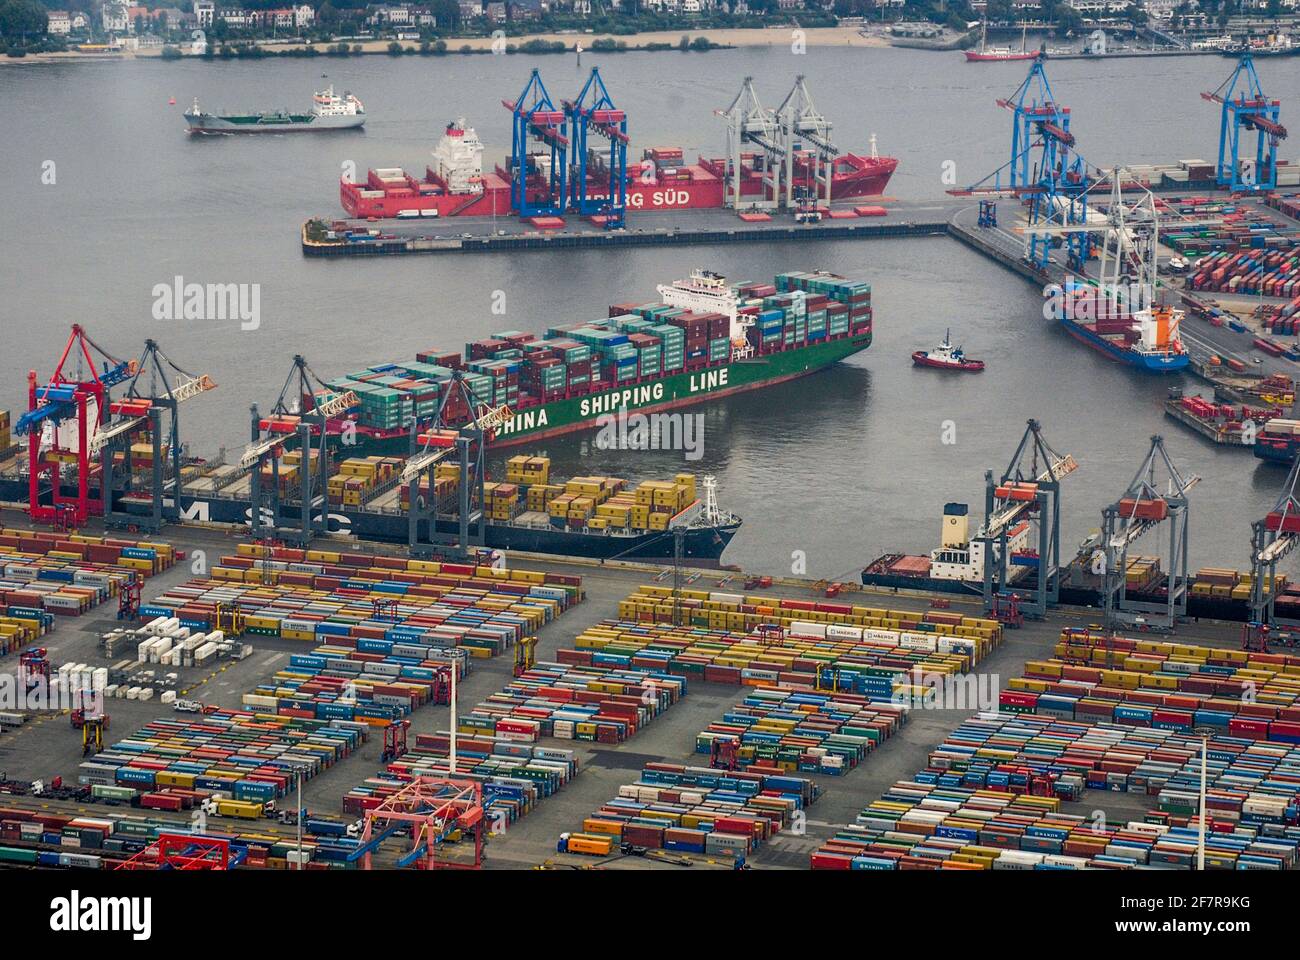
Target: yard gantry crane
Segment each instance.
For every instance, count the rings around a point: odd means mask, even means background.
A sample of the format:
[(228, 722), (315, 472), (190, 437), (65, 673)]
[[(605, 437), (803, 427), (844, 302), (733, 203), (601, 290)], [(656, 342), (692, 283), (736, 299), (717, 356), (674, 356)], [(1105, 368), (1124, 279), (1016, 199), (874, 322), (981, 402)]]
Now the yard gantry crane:
[[(409, 485), (408, 544), (411, 557), (448, 553), (467, 559), (486, 543), (486, 526), (484, 494), (486, 449), (497, 428), (509, 420), (513, 414), (508, 406), (490, 406), (476, 398), (460, 371), (454, 371), (450, 387), (443, 395), (429, 431), (420, 436), (412, 423), (410, 456), (400, 476), (400, 482)], [(439, 509), (435, 471), (438, 464), (446, 461), (458, 464), (457, 531), (445, 535), (436, 527)], [(470, 412), (470, 419), (455, 429), (447, 425), (447, 409), (452, 397), (457, 397)], [(428, 498), (423, 498), (419, 489), (422, 476), (428, 482)]]
[[(401, 833), (411, 837), (411, 849), (397, 860), (396, 866), (428, 870), (442, 868), (477, 869), (481, 867), (487, 823), (483, 805), (482, 784), (472, 781), (416, 775), (405, 785), (365, 813), (358, 851), (354, 853), (364, 870), (372, 870), (372, 855), (385, 838)], [(472, 838), (474, 852), (471, 863), (438, 858), (439, 851), (456, 836)]]
[(779, 125), (781, 149), (783, 153), (784, 197), (787, 208), (794, 209), (797, 201), (795, 194), (795, 170), (796, 148), (801, 144), (806, 144), (812, 149), (806, 150), (809, 178), (814, 187), (808, 200), (827, 204), (831, 203), (834, 166), (838, 151), (831, 139), (832, 124), (816, 107), (803, 75), (798, 75), (791, 91), (775, 112)]
[(975, 538), (981, 542), (983, 551), (983, 595), (985, 612), (992, 612), (1000, 602), (997, 598), (1008, 589), (1009, 540), (1011, 531), (1022, 522), (1036, 522), (1038, 530), (1036, 585), (1032, 593), (1017, 586), (1017, 608), (1020, 615), (1038, 618), (1045, 616), (1048, 606), (1056, 603), (1059, 597), (1060, 481), (1078, 468), (1073, 456), (1059, 454), (1043, 439), (1039, 422), (1031, 418), (1008, 466), (997, 482), (992, 471), (986, 471), (985, 522)]
[[(628, 126), (626, 113), (616, 107), (605, 86), (597, 68), (593, 67), (576, 100), (564, 102), (563, 106), (573, 136), (571, 182), (572, 207), (582, 216), (600, 215), (605, 217), (604, 226), (608, 229), (622, 228), (626, 223)], [(589, 135), (608, 141), (608, 155), (604, 165), (608, 180), (607, 196), (593, 196), (589, 194), (589, 161), (598, 168), (596, 147), (589, 145)]]
[[(533, 69), (529, 80), (517, 100), (501, 102), (512, 114), (512, 149), (510, 161), (512, 207), (524, 218), (541, 215), (561, 215), (567, 207), (566, 179), (570, 142), (568, 137), (566, 113), (553, 104), (537, 69)], [(549, 167), (544, 172), (538, 169), (539, 177), (547, 183), (543, 194), (529, 190), (530, 165), (537, 166), (537, 160), (546, 154), (532, 153), (531, 146), (534, 142), (549, 150)]]
[[(117, 359), (95, 343), (80, 324), (75, 324), (48, 384), (39, 387), (35, 370), (28, 373), (28, 410), (15, 422), (15, 434), (28, 437), (29, 514), (33, 522), (75, 527), (85, 523), (91, 515), (103, 515), (105, 494), (102, 484), (97, 496), (91, 496), (91, 439), (107, 418), (111, 389), (131, 378), (134, 364)], [(73, 497), (63, 495), (64, 464), (75, 464), (77, 493)], [(49, 483), (48, 500), (41, 484)]]
[[(1254, 65), (1252, 55), (1246, 51), (1230, 77), (1214, 91), (1200, 94), (1204, 100), (1222, 105), (1216, 179), (1218, 185), (1234, 191), (1267, 191), (1275, 189), (1277, 184), (1276, 152), (1279, 142), (1287, 138), (1287, 130), (1280, 122), (1280, 101), (1266, 96)], [(1243, 147), (1248, 151), (1251, 131), (1256, 135), (1254, 156), (1243, 155)]]
[[(724, 186), (724, 204), (733, 209), (771, 210), (779, 207), (781, 196), (781, 179), (783, 152), (779, 123), (774, 113), (763, 107), (754, 88), (752, 77), (746, 77), (739, 93), (727, 109), (716, 112), (727, 121), (726, 154), (726, 176)], [(757, 146), (762, 152), (759, 173), (763, 186), (760, 197), (742, 197), (744, 148), (748, 145)]]
[[(1103, 604), (1106, 628), (1111, 632), (1123, 626), (1133, 626), (1160, 631), (1173, 631), (1179, 617), (1186, 616), (1188, 589), (1188, 546), (1189, 504), (1187, 492), (1201, 480), (1197, 475), (1183, 476), (1169, 457), (1161, 436), (1153, 435), (1149, 452), (1119, 500), (1103, 508)], [(1145, 534), (1159, 527), (1161, 523), (1168, 523), (1170, 533), (1166, 596), (1159, 601), (1133, 599), (1128, 596), (1128, 552), (1130, 545)]]
[[(105, 496), (104, 518), (109, 525), (140, 527), (152, 533), (158, 532), (165, 521), (178, 522), (180, 518), (181, 454), (178, 408), (180, 404), (215, 388), (217, 384), (207, 375), (191, 374), (172, 361), (152, 339), (146, 339), (144, 350), (123, 397), (110, 405), (110, 411), (118, 419), (101, 427), (90, 439), (90, 454), (100, 456)], [(131, 441), (138, 432), (146, 429), (149, 435), (152, 451), (151, 509), (147, 516), (139, 516), (116, 508), (114, 504), (114, 462), (116, 453), (121, 450), (127, 458), (127, 488), (129, 492), (131, 477), (129, 458)], [(142, 390), (142, 377), (148, 372), (148, 390)], [(163, 414), (169, 419), (165, 434), (163, 427)], [(169, 372), (177, 377), (174, 384), (169, 382)], [(170, 486), (172, 494), (168, 499), (167, 491)]]
[[(260, 418), (257, 405), (251, 406), (251, 441), (241, 455), (240, 468), (250, 471), (251, 537), (260, 538), (264, 519), (268, 517), (272, 534), (294, 540), (304, 547), (317, 533), (328, 530), (329, 422), (360, 403), (355, 393), (334, 391), (314, 372), (301, 355), (295, 355), (288, 375), (273, 409), (273, 418)], [(299, 514), (297, 528), (289, 528), (282, 513), (283, 508), (279, 479), (279, 459), (289, 441), (296, 437), (302, 456), (299, 466)], [(269, 512), (264, 513), (261, 468), (270, 461), (272, 481)], [(320, 438), (313, 463), (312, 435)], [(317, 387), (325, 394), (317, 397)]]
[(1262, 628), (1278, 625), (1291, 627), (1300, 626), (1298, 621), (1278, 618), (1275, 610), (1277, 565), (1294, 551), (1300, 539), (1300, 457), (1292, 464), (1278, 499), (1272, 510), (1263, 518), (1252, 523), (1252, 576), (1249, 606), (1250, 624), (1255, 625), (1262, 635)]

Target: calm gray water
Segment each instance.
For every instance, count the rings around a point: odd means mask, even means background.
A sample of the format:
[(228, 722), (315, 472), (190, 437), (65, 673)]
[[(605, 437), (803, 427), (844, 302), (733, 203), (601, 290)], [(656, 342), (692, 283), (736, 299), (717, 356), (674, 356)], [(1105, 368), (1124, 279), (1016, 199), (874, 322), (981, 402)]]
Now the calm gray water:
[[(1194, 494), (1192, 563), (1246, 564), (1250, 519), (1269, 507), (1284, 473), (1237, 451), (1217, 450), (1161, 415), (1166, 383), (1128, 371), (1079, 346), (1041, 319), (1038, 296), (1023, 281), (946, 239), (709, 249), (692, 248), (326, 262), (301, 257), (296, 228), (306, 216), (338, 212), (336, 181), (343, 163), (422, 169), (445, 121), (464, 115), (475, 125), (493, 163), (508, 149), (509, 118), (499, 101), (516, 97), (532, 65), (525, 57), (482, 57), (0, 66), (4, 200), (0, 205), (0, 406), (21, 407), (27, 368), (47, 376), (75, 320), (115, 353), (132, 356), (152, 336), (184, 367), (213, 375), (221, 388), (184, 408), (185, 432), (196, 454), (245, 440), (249, 402), (273, 403), (293, 352), (303, 352), (323, 377), (435, 347), (452, 348), (501, 328), (529, 329), (602, 315), (610, 302), (654, 296), (654, 286), (703, 264), (735, 278), (765, 279), (784, 269), (826, 268), (873, 281), (877, 337), (871, 350), (832, 371), (791, 384), (707, 405), (705, 457), (690, 467), (717, 473), (724, 503), (747, 521), (726, 559), (772, 573), (788, 569), (792, 550), (806, 551), (810, 573), (843, 578), (886, 549), (925, 551), (937, 544), (941, 504), (962, 499), (982, 513), (982, 471), (1005, 466), (1028, 416), (1038, 417), (1055, 448), (1073, 453), (1082, 465), (1063, 498), (1065, 553), (1099, 523), (1099, 509), (1126, 485), (1153, 432), (1164, 433), (1180, 466), (1205, 478)], [(1006, 162), (1010, 116), (994, 105), (1024, 77), (1024, 65), (967, 65), (954, 55), (897, 50), (814, 49), (795, 57), (783, 47), (700, 54), (634, 54), (537, 60), (554, 99), (572, 96), (594, 62), (631, 120), (634, 155), (650, 144), (681, 144), (688, 154), (722, 152), (723, 122), (713, 115), (751, 74), (765, 102), (775, 107), (799, 73), (805, 74), (843, 149), (864, 150), (874, 131), (881, 151), (902, 158), (889, 192), (905, 200), (939, 197), (944, 162), (952, 161), (963, 184)], [(1081, 151), (1094, 165), (1213, 157), (1218, 113), (1196, 95), (1230, 73), (1231, 60), (1206, 58), (1049, 64), (1057, 98), (1071, 105)], [(364, 132), (333, 135), (189, 138), (180, 114), (193, 97), (220, 109), (304, 106), (323, 76), (363, 98), (371, 115)], [(179, 275), (188, 281), (261, 284), (261, 328), (242, 333), (235, 324), (153, 320), (153, 286)], [(558, 469), (660, 478), (686, 466), (678, 453), (600, 453), (576, 436), (545, 444)], [(991, 369), (981, 376), (945, 377), (911, 368), (908, 352), (935, 343), (947, 328)], [(1300, 87), (1300, 60), (1261, 61), (1266, 87), (1281, 96)], [(494, 289), (506, 292), (506, 316), (490, 312)], [(956, 422), (957, 444), (941, 444), (942, 422)], [(53, 160), (56, 183), (41, 184), (44, 162)]]

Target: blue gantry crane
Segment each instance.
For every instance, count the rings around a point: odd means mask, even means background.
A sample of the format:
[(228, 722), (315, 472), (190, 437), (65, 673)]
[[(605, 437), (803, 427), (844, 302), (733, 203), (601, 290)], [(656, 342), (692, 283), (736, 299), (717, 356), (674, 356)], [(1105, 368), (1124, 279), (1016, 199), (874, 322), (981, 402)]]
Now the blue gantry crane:
[[(615, 105), (605, 86), (597, 68), (593, 67), (576, 100), (564, 102), (563, 107), (572, 133), (571, 207), (582, 216), (603, 216), (605, 229), (616, 229), (624, 226), (626, 215), (627, 151), (629, 143), (626, 113)], [(600, 144), (601, 139), (608, 142), (607, 158), (602, 159)], [(598, 193), (593, 196), (591, 178), (593, 173)], [(597, 146), (588, 145), (592, 134), (596, 138)], [(600, 180), (605, 180), (606, 186), (600, 187)]]
[[(567, 205), (566, 177), (569, 146), (566, 112), (555, 107), (542, 81), (538, 70), (534, 69), (520, 96), (514, 101), (503, 100), (502, 105), (512, 112), (512, 148), (510, 162), (512, 207), (522, 219), (534, 216), (555, 216), (563, 213)], [(533, 145), (538, 145), (542, 148), (534, 152)]]
[[(1077, 225), (1086, 223), (1088, 176), (1083, 158), (1072, 152), (1077, 140), (1070, 130), (1070, 109), (1055, 99), (1042, 60), (1035, 59), (1026, 78), (1010, 98), (998, 101), (999, 105), (1013, 113), (1013, 124), (1010, 161), (1012, 187), (1020, 189), (1029, 200), (1029, 227), (1052, 225)], [(1041, 270), (1048, 268), (1053, 241), (1051, 235), (1029, 232), (1026, 243), (1026, 258)], [(1058, 241), (1066, 245), (1069, 264), (1077, 270), (1090, 255), (1089, 233), (1080, 231), (1068, 233)]]
[[(997, 104), (1013, 114), (1009, 160), (999, 168), (969, 187), (947, 191), (956, 196), (996, 195), (1022, 198), (1027, 206), (1029, 227), (1078, 226), (1087, 222), (1088, 168), (1083, 158), (1074, 151), (1076, 140), (1070, 129), (1070, 109), (1055, 98), (1041, 58), (1034, 60), (1024, 80), (1009, 97), (998, 99)], [(1091, 256), (1091, 239), (1087, 231), (1065, 231), (1058, 235), (1026, 230), (1025, 258), (1041, 270), (1047, 270), (1053, 244), (1065, 244), (1070, 265), (1077, 269)], [(982, 201), (980, 226), (996, 224), (996, 214)]]
[[(1212, 92), (1202, 93), (1202, 99), (1222, 105), (1216, 179), (1218, 185), (1236, 191), (1268, 191), (1276, 188), (1276, 154), (1278, 143), (1287, 137), (1287, 130), (1280, 122), (1280, 101), (1266, 96), (1255, 68), (1251, 54), (1243, 53), (1235, 70), (1221, 86)], [(1256, 138), (1253, 158), (1248, 154), (1250, 134), (1254, 132)]]

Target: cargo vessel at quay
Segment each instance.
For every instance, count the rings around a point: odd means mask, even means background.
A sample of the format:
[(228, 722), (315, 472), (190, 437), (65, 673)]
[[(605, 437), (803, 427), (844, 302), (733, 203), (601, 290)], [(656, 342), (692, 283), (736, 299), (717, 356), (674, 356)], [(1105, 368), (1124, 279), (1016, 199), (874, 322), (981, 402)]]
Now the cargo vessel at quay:
[(1054, 288), (1048, 295), (1061, 298), (1054, 308), (1066, 332), (1076, 340), (1112, 359), (1146, 372), (1163, 373), (1182, 371), (1190, 365), (1190, 359), (1181, 337), (1182, 311), (1166, 306), (1143, 306), (1137, 309), (1130, 308), (1122, 298), (1108, 295), (1100, 287), (1085, 283), (1067, 284), (1064, 290)]
[[(470, 420), (469, 396), (477, 407), (508, 408), (510, 415), (496, 429), (493, 447), (508, 447), (596, 426), (600, 417), (661, 412), (807, 376), (868, 348), (872, 341), (871, 284), (826, 273), (787, 272), (776, 276), (773, 283), (730, 283), (718, 274), (697, 269), (689, 278), (658, 286), (659, 300), (647, 303), (625, 302), (609, 307), (606, 317), (549, 327), (542, 335), (510, 330), (467, 344), (463, 351), (422, 350), (413, 360), (381, 363), (322, 383), (326, 389), (303, 398), (304, 409), (352, 392), (357, 404), (328, 423), (331, 436), (347, 430), (366, 451), (403, 455), (408, 452), (411, 427), (431, 425), (439, 415), (444, 426), (456, 426)], [(293, 431), (295, 425), (267, 422), (263, 428)]]
[(223, 114), (203, 111), (196, 96), (192, 105), (184, 114), (190, 134), (225, 133), (265, 133), (354, 129), (362, 127), (366, 119), (364, 107), (360, 100), (348, 91), (341, 96), (334, 94), (334, 87), (314, 93), (312, 106), (309, 110), (297, 113), (286, 110), (235, 114)]
[[(349, 216), (358, 219), (470, 217), (506, 216), (512, 212), (510, 171), (499, 165), (493, 171), (483, 172), (483, 144), (473, 128), (462, 117), (447, 125), (422, 178), (398, 168), (369, 169), (364, 183), (342, 178), (339, 185), (340, 203)], [(681, 147), (646, 148), (639, 163), (630, 163), (625, 186), (628, 211), (664, 211), (723, 208), (727, 201), (727, 159), (699, 157), (695, 163), (687, 163)], [(873, 136), (870, 154), (842, 153), (829, 162), (831, 200), (842, 200), (883, 194), (899, 160), (877, 155)], [(762, 197), (769, 172), (760, 153), (744, 153), (741, 160), (740, 187), (741, 199)], [(818, 195), (819, 156), (810, 150), (798, 149), (791, 156), (791, 177), (795, 189)], [(587, 168), (588, 192), (593, 198), (610, 194), (611, 172), (596, 156)], [(530, 157), (529, 190), (539, 189), (549, 176), (550, 156), (543, 154)]]

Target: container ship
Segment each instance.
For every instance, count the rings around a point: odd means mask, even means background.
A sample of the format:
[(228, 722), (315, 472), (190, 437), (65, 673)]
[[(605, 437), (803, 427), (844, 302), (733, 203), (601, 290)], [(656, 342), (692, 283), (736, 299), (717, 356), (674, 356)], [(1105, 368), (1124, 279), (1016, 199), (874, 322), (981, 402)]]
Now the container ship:
[(366, 119), (364, 107), (360, 100), (348, 91), (338, 97), (331, 86), (325, 90), (314, 94), (312, 107), (303, 113), (293, 113), (286, 110), (239, 114), (217, 114), (204, 111), (196, 97), (184, 114), (189, 132), (195, 134), (218, 133), (261, 133), (355, 129), (363, 126)]
[(1179, 333), (1183, 312), (1166, 306), (1153, 306), (1132, 310), (1118, 298), (1109, 297), (1095, 285), (1076, 283), (1065, 287), (1059, 315), (1063, 326), (1072, 337), (1112, 359), (1147, 372), (1166, 373), (1186, 369), (1191, 361)]
[[(927, 556), (888, 552), (869, 563), (859, 575), (865, 586), (915, 590), (977, 598), (983, 593), (984, 543), (970, 532), (967, 503), (948, 503), (943, 509), (941, 545)], [(1186, 615), (1236, 621), (1247, 621), (1252, 575), (1222, 568), (1203, 568), (1189, 578)], [(1100, 533), (1081, 542), (1077, 556), (1060, 571), (1059, 602), (1064, 605), (1095, 607), (1103, 606), (1101, 577), (1093, 572), (1095, 555), (1100, 543)], [(1170, 582), (1157, 557), (1130, 556), (1125, 573), (1125, 594), (1131, 601), (1164, 602)], [(1027, 522), (1008, 532), (1008, 589), (1032, 590), (1037, 582), (1039, 559), (1030, 546)], [(1277, 574), (1274, 586), (1280, 616), (1300, 618), (1300, 584)], [(1285, 522), (1274, 513), (1268, 522)]]
[[(344, 178), (340, 181), (340, 202), (350, 217), (361, 219), (505, 216), (511, 214), (511, 173), (501, 166), (485, 174), (482, 161), (483, 143), (463, 117), (448, 125), (433, 152), (433, 159), (422, 180), (400, 168), (370, 169), (363, 184)], [(630, 211), (661, 211), (718, 208), (724, 207), (727, 160), (700, 157), (695, 164), (687, 164), (681, 147), (658, 147), (645, 150), (640, 165), (633, 164), (626, 183), (626, 203)], [(874, 137), (870, 155), (840, 154), (831, 163), (831, 198), (835, 200), (883, 194), (899, 160), (877, 155)], [(743, 153), (740, 183), (742, 198), (763, 196), (765, 172), (762, 154)], [(816, 153), (797, 149), (793, 158), (793, 185), (817, 196)], [(588, 170), (588, 194), (593, 197), (609, 196), (611, 177), (609, 167), (595, 156)], [(531, 155), (528, 182), (530, 191), (541, 194), (549, 175), (549, 154)]]
[[(552, 479), (549, 457), (517, 455), (505, 461), (505, 481), (484, 483), (484, 539), (486, 548), (598, 559), (669, 560), (675, 555), (673, 528), (683, 528), (682, 556), (697, 565), (716, 565), (743, 522), (741, 518), (719, 507), (714, 477), (680, 473), (669, 480), (629, 481), (618, 477), (590, 476)], [(333, 472), (326, 483), (329, 530), (373, 542), (408, 543), (409, 486), (398, 482), (404, 462), (403, 458), (354, 456), (331, 462)], [(252, 510), (249, 473), (238, 466), (195, 462), (182, 467), (181, 515), (202, 522), (247, 525)], [(114, 491), (114, 505), (123, 513), (145, 517), (153, 510), (150, 496), (131, 492), (130, 485), (146, 490), (152, 469), (152, 445), (147, 442), (120, 457), (115, 475), (125, 486)], [(262, 495), (276, 491), (284, 524), (295, 525), (301, 518), (299, 491), (302, 451), (290, 450), (262, 468)], [(458, 530), (459, 468), (451, 464), (437, 467), (431, 490), (428, 480), (421, 481), (418, 496), (434, 504), (439, 532), (455, 536)], [(29, 491), (19, 469), (0, 474), (0, 502), (24, 502)], [(309, 456), (314, 464), (320, 451), (312, 450)]]
[[(463, 351), (423, 350), (412, 360), (378, 364), (323, 383), (328, 389), (302, 399), (305, 407), (351, 391), (359, 404), (328, 424), (332, 436), (347, 430), (369, 452), (408, 454), (411, 427), (431, 424), (441, 409), (444, 426), (463, 424), (483, 408), (507, 407), (511, 415), (495, 430), (494, 448), (526, 443), (594, 426), (600, 417), (624, 413), (649, 414), (764, 387), (812, 374), (869, 347), (872, 341), (871, 284), (822, 272), (788, 272), (777, 275), (772, 283), (745, 282), (733, 285), (716, 273), (697, 269), (689, 278), (658, 286), (659, 300), (649, 303), (627, 302), (610, 306), (607, 317), (549, 327), (543, 335), (507, 330), (468, 344)], [(291, 432), (297, 425), (267, 423), (263, 427)]]

